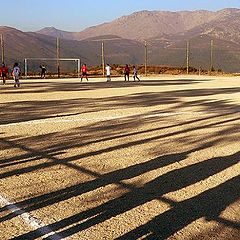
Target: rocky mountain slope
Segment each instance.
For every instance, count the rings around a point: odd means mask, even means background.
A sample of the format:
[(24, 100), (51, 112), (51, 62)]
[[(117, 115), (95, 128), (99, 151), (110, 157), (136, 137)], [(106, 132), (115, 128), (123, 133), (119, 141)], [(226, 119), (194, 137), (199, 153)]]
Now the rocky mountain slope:
[(78, 58), (90, 65), (101, 65), (101, 43), (105, 42), (105, 54), (106, 62), (113, 64), (144, 64), (144, 40), (147, 40), (148, 52), (148, 63), (151, 65), (165, 65), (178, 66), (182, 67), (186, 66), (186, 41), (190, 41), (190, 65), (196, 68), (202, 68), (209, 69), (210, 63), (210, 41), (214, 39), (214, 48), (213, 59), (215, 69), (219, 69), (230, 72), (239, 72), (240, 46), (240, 9), (225, 9), (216, 12), (204, 11), (165, 12), (155, 11), (145, 11), (134, 13), (128, 16), (124, 16), (111, 22), (88, 28), (81, 32), (71, 32), (63, 31), (53, 28), (46, 28), (36, 32), (22, 32), (16, 29), (5, 27), (0, 27), (0, 34), (3, 32), (6, 46), (6, 57), (8, 62), (13, 62), (17, 60), (23, 62), (23, 59), (28, 57), (44, 57), (51, 58), (56, 57), (56, 37), (60, 37), (61, 53), (61, 57), (74, 58)]
[(206, 33), (214, 35), (215, 37), (220, 36), (232, 36), (238, 34), (236, 31), (239, 26), (240, 18), (240, 9), (224, 9), (216, 12), (207, 11), (203, 10), (199, 11), (186, 11), (176, 12), (154, 11), (143, 11), (134, 13), (128, 16), (124, 16), (110, 22), (88, 28), (80, 32), (68, 32), (59, 30), (52, 27), (43, 29), (37, 32), (39, 33), (56, 37), (60, 37), (72, 40), (79, 40), (104, 35), (116, 35), (123, 38), (138, 40), (146, 40), (150, 38), (155, 38), (163, 34), (171, 35), (188, 32), (189, 30), (193, 30), (192, 33), (196, 32), (205, 34)]
[[(123, 64), (127, 62), (133, 63), (134, 62), (140, 64), (144, 54), (142, 50), (142, 44), (137, 41), (121, 38), (116, 36), (109, 35), (87, 39), (81, 41), (62, 39), (60, 39), (60, 58), (78, 58), (89, 65), (101, 65), (101, 47), (102, 41), (105, 41), (105, 53), (106, 51), (105, 59), (110, 63), (114, 63)], [(41, 34), (29, 32), (25, 32), (9, 27), (0, 27), (0, 34), (3, 34), (5, 46), (5, 62), (9, 65), (13, 65), (14, 61), (19, 61), (23, 66), (24, 58), (56, 58), (56, 38), (54, 37), (48, 36)], [(35, 68), (38, 68), (40, 62), (36, 61), (34, 64)], [(45, 64), (50, 64), (50, 61)]]

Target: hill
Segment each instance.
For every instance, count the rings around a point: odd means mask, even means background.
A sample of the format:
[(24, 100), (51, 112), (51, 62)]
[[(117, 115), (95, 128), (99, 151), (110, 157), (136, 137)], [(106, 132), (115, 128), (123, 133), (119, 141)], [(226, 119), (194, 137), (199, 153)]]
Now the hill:
[(224, 9), (216, 12), (206, 11), (191, 11), (173, 12), (151, 11), (143, 11), (119, 18), (111, 22), (88, 28), (80, 32), (69, 32), (56, 29), (52, 27), (43, 29), (37, 32), (24, 32), (8, 27), (0, 27), (0, 34), (3, 32), (6, 44), (6, 55), (7, 61), (12, 63), (17, 60), (23, 62), (23, 59), (28, 57), (41, 57), (54, 58), (56, 55), (56, 37), (61, 37), (61, 57), (72, 58), (78, 58), (90, 65), (101, 65), (101, 43), (105, 42), (105, 54), (106, 62), (113, 64), (144, 64), (144, 40), (147, 40), (148, 52), (148, 61), (149, 65), (165, 65), (182, 67), (186, 65), (186, 41), (190, 41), (190, 63), (191, 67), (209, 69), (210, 65), (210, 41), (214, 39), (213, 58), (214, 68), (229, 72), (239, 72), (240, 46), (240, 35), (239, 31), (240, 19), (240, 9)]
[[(111, 63), (116, 63), (123, 64), (127, 62), (139, 64), (143, 58), (142, 43), (132, 40), (120, 38), (121, 37), (110, 35), (97, 37), (79, 41), (63, 39), (60, 40), (60, 58), (80, 58), (81, 60), (89, 65), (101, 65), (101, 47), (102, 41), (105, 41), (105, 53), (106, 51), (105, 59)], [(0, 27), (0, 34), (4, 34), (5, 50), (5, 61), (8, 65), (12, 65), (16, 61), (20, 62), (23, 65), (24, 58), (56, 58), (56, 38), (51, 36), (30, 32), (25, 32), (9, 27)], [(36, 62), (34, 66), (37, 68), (40, 63)]]
[(202, 32), (220, 37), (230, 37), (237, 34), (239, 36), (237, 30), (240, 20), (240, 9), (224, 9), (216, 12), (202, 10), (198, 11), (182, 11), (178, 12), (158, 11), (143, 11), (134, 13), (128, 16), (121, 17), (113, 21), (88, 28), (80, 32), (70, 32), (62, 31), (52, 27), (42, 29), (37, 33), (73, 40), (80, 40), (103, 35), (116, 35), (123, 38), (138, 40), (146, 40), (150, 38), (156, 38), (163, 34), (176, 34), (188, 32), (190, 29), (192, 33)]

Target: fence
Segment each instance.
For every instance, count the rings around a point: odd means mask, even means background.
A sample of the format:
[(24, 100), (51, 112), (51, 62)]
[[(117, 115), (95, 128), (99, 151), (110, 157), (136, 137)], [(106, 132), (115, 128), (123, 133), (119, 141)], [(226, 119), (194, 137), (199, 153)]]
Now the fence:
[(39, 62), (28, 65), (28, 72), (35, 74), (39, 71), (39, 65), (42, 63), (41, 58), (49, 59), (50, 58), (56, 58), (56, 63), (48, 63), (48, 68), (51, 72), (55, 72), (59, 74), (59, 67), (64, 72), (72, 71), (77, 74), (78, 69), (73, 69), (67, 64), (59, 63), (57, 59), (64, 58), (68, 58), (81, 59), (81, 62), (91, 66), (100, 66), (104, 74), (104, 67), (106, 63), (118, 65), (130, 64), (144, 67), (144, 73), (147, 74), (155, 65), (156, 67), (162, 66), (157, 73), (164, 73), (163, 69), (167, 69), (167, 67), (175, 67), (179, 69), (184, 69), (187, 73), (192, 70), (197, 71), (208, 71), (239, 72), (240, 49), (240, 45), (233, 42), (228, 42), (218, 39), (212, 39), (208, 36), (201, 36), (190, 39), (176, 40), (154, 39), (141, 42), (119, 38), (106, 38), (102, 37), (80, 41), (72, 41), (61, 39), (60, 41), (53, 38), (41, 36), (42, 46), (30, 46), (27, 41), (22, 43), (21, 48), (17, 49), (17, 46), (13, 46), (11, 36), (6, 36), (1, 35), (1, 60), (9, 65), (13, 65), (14, 62), (19, 62), (24, 70), (24, 58), (39, 58)]

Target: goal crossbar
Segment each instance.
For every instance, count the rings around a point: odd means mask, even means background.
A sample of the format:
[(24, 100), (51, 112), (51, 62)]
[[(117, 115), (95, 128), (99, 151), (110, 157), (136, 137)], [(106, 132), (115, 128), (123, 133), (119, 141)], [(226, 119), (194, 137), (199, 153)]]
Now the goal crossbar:
[(77, 74), (79, 79), (80, 73), (81, 63), (81, 59), (67, 58), (26, 58), (24, 59), (25, 73), (25, 77), (27, 80), (28, 76), (28, 66), (27, 64), (29, 60), (36, 61), (73, 61), (77, 62)]

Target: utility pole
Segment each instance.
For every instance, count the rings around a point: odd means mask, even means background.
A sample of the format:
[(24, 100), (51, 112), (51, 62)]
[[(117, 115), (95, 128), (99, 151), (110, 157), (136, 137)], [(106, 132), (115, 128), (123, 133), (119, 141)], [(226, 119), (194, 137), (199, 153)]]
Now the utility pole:
[(27, 65), (27, 59), (24, 59), (25, 73), (25, 79), (27, 79), (27, 70), (28, 72)]
[(104, 42), (102, 42), (102, 64), (103, 78), (105, 75), (105, 62), (104, 49)]
[(57, 37), (57, 70), (58, 78), (60, 78), (60, 60), (59, 62), (60, 54), (60, 48), (59, 37)]
[(81, 60), (79, 58), (77, 62), (78, 62), (78, 79), (80, 76), (80, 72), (81, 64)]
[(212, 72), (214, 68), (213, 67), (213, 50), (214, 42), (215, 41), (211, 40), (211, 44), (209, 45), (211, 45), (210, 56), (210, 72)]
[(1, 34), (1, 55), (2, 53), (1, 58), (3, 64), (5, 62), (5, 58), (4, 45), (4, 41), (3, 34)]
[(147, 71), (148, 57), (148, 52), (147, 45), (147, 41), (145, 41), (145, 76), (147, 76)]
[(187, 69), (187, 74), (189, 74), (189, 44), (190, 46), (189, 41), (187, 41), (186, 55), (186, 59)]

